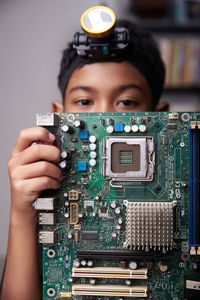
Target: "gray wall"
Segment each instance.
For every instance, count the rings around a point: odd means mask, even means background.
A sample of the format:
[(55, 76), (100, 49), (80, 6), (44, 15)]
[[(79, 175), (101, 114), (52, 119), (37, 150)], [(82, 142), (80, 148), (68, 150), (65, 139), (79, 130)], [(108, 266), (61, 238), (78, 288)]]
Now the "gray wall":
[(61, 100), (60, 94), (57, 88), (57, 77), (62, 50), (71, 39), (75, 30), (79, 29), (79, 23), (80, 17), (84, 10), (93, 5), (105, 4), (114, 9), (117, 16), (122, 17), (126, 16), (129, 0), (110, 0), (106, 1), (90, 0), (16, 0), (0, 0), (0, 114), (1, 149), (0, 162), (0, 192), (1, 196), (0, 201), (0, 266), (2, 259), (6, 254), (9, 219), (10, 195), (9, 179), (7, 169), (7, 163), (18, 134), (21, 129), (35, 125), (35, 113), (40, 112), (51, 111), (51, 101), (56, 99)]

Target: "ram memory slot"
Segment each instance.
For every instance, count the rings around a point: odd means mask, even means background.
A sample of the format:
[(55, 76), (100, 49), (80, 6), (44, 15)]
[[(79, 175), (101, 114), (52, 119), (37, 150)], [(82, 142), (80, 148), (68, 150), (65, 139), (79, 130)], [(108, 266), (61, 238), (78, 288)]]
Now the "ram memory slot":
[(196, 195), (196, 184), (197, 186), (196, 177), (196, 144), (196, 127), (193, 131), (193, 177), (192, 175), (193, 181), (192, 179), (193, 183), (193, 245), (196, 249)]
[(189, 130), (189, 243), (191, 256), (196, 254), (196, 247), (200, 245), (200, 228), (199, 230), (200, 220), (199, 212), (200, 206), (200, 176), (199, 167), (200, 159), (199, 155), (200, 143), (200, 134), (199, 125), (197, 128), (197, 122), (192, 121), (191, 126)]
[(199, 125), (198, 128), (196, 130), (196, 155), (197, 153), (196, 160), (196, 240), (197, 246), (200, 246), (200, 130)]
[(193, 131), (191, 127), (190, 126), (189, 133), (189, 247), (190, 249), (193, 244)]

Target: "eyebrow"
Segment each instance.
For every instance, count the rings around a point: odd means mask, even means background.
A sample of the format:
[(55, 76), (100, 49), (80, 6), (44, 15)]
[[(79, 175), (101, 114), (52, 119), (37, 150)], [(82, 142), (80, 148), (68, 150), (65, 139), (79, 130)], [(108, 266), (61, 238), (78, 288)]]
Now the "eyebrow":
[[(135, 84), (124, 84), (126, 85), (122, 85), (117, 88), (118, 91), (121, 92), (125, 91), (129, 89), (136, 89), (143, 93), (144, 93), (144, 91), (142, 87), (142, 86)], [(72, 88), (71, 88), (69, 92), (77, 91), (78, 90), (82, 90), (88, 92), (93, 91), (91, 90), (95, 90), (92, 87), (80, 85), (81, 86), (76, 86)]]
[(144, 93), (144, 89), (142, 88), (143, 87), (137, 84), (125, 84), (127, 85), (122, 85), (118, 87), (118, 90), (121, 92), (125, 91), (129, 89), (136, 89), (143, 93)]
[(69, 92), (72, 92), (77, 90), (81, 90), (88, 91), (88, 92), (94, 89), (88, 86), (84, 86), (80, 85), (81, 86), (76, 86), (70, 89)]

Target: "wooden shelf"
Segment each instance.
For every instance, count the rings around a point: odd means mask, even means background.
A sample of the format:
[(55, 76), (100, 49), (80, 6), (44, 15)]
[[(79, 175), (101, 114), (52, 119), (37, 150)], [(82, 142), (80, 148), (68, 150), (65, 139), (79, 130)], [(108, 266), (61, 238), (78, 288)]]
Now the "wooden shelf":
[(200, 93), (200, 86), (195, 86), (193, 87), (168, 87), (164, 88), (164, 92), (171, 93)]
[(144, 20), (139, 20), (135, 23), (141, 28), (148, 31), (155, 33), (171, 33), (178, 34), (176, 33), (185, 34), (187, 33), (194, 34), (200, 33), (200, 21), (191, 21), (179, 22), (167, 19), (168, 20), (162, 20), (156, 19), (158, 20), (148, 20), (150, 21)]

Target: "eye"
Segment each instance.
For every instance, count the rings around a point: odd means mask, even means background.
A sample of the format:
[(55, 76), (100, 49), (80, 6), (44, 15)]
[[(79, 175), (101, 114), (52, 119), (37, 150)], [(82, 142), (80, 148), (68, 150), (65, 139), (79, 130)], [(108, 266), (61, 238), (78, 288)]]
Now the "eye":
[(94, 104), (93, 103), (91, 100), (87, 99), (81, 99), (75, 102), (75, 103), (81, 106), (86, 106)]
[(133, 106), (139, 105), (138, 104), (138, 102), (133, 100), (127, 99), (126, 99), (119, 101), (117, 104), (117, 105), (122, 106), (128, 107)]

